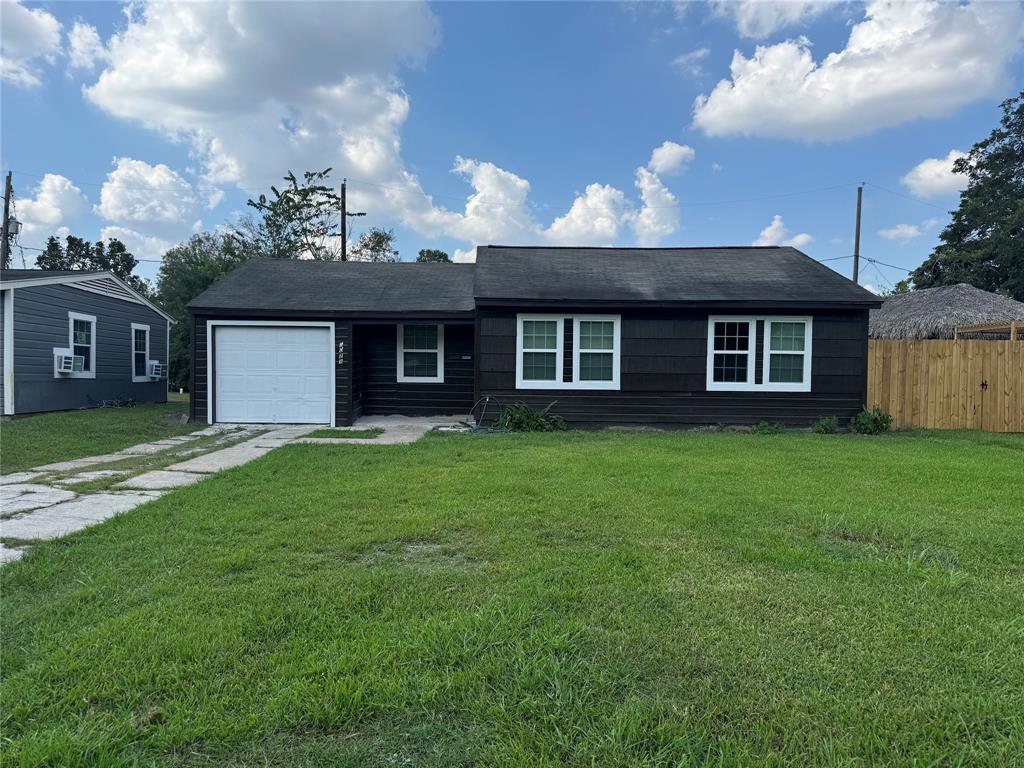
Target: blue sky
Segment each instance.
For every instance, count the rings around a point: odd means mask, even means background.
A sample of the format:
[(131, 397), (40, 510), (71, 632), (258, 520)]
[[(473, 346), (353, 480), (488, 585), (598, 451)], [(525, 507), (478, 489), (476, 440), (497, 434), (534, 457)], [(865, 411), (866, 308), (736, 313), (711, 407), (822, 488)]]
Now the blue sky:
[[(928, 255), (957, 200), (958, 180), (948, 172), (953, 159), (997, 125), (1000, 101), (1021, 90), (1023, 7), (1017, 3), (853, 3), (795, 2), (667, 3), (214, 4), (16, 3), (3, 0), (2, 166), (13, 170), (18, 217), (27, 224), (21, 239), (27, 261), (51, 233), (122, 237), (144, 262), (137, 271), (153, 278), (163, 249), (197, 231), (225, 225), (286, 171), (332, 166), (348, 178), (353, 206), (370, 214), (361, 222), (395, 228), (403, 258), (435, 246), (469, 260), (477, 243), (697, 245), (791, 243), (849, 275), (852, 244), (856, 184), (866, 182), (862, 252), (884, 263), (913, 268)], [(883, 289), (906, 274), (896, 268), (868, 266), (861, 282)]]

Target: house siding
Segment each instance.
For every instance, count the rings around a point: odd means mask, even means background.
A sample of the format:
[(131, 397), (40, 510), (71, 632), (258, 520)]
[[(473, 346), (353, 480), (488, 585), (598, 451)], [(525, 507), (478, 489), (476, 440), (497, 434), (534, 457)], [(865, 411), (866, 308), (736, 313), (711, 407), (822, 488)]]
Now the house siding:
[[(138, 403), (167, 402), (167, 380), (156, 380), (136, 383), (132, 381), (131, 323), (147, 324), (150, 329), (150, 359), (167, 364), (167, 320), (148, 306), (64, 285), (42, 285), (16, 288), (14, 304), (14, 379), (15, 413), (19, 414), (97, 406), (104, 400), (131, 399)], [(95, 378), (56, 378), (53, 371), (53, 349), (69, 347), (69, 311), (96, 316)]]
[(6, 345), (4, 342), (6, 329), (4, 324), (6, 316), (5, 310), (9, 292), (6, 290), (0, 290), (0, 413), (7, 414), (7, 409), (5, 395), (6, 372), (5, 361), (5, 349)]
[[(866, 400), (868, 311), (864, 310), (837, 310), (811, 313), (813, 326), (811, 393), (755, 392), (706, 392), (707, 331), (708, 315), (751, 315), (750, 310), (620, 310), (602, 310), (603, 314), (621, 314), (621, 390), (519, 390), (515, 389), (516, 308), (480, 309), (477, 393), (497, 399), (500, 404), (523, 402), (538, 408), (557, 402), (553, 410), (574, 426), (637, 425), (680, 427), (716, 424), (752, 424), (763, 420), (804, 426), (823, 416), (852, 417)], [(758, 340), (758, 363), (764, 353)], [(567, 316), (563, 306), (555, 314)]]

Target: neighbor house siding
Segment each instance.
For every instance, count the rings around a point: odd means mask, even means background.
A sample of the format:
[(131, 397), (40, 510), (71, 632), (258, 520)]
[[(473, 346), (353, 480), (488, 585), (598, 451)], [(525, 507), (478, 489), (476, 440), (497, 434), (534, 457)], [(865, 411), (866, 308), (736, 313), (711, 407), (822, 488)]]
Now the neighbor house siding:
[[(556, 401), (553, 411), (573, 425), (583, 427), (605, 425), (643, 425), (677, 427), (711, 424), (750, 424), (763, 420), (803, 426), (823, 416), (851, 417), (863, 404), (866, 396), (867, 310), (777, 313), (730, 309), (715, 310), (716, 315), (811, 314), (813, 318), (811, 393), (754, 392), (706, 392), (708, 312), (691, 310), (626, 310), (602, 309), (602, 314), (621, 314), (621, 388), (617, 390), (519, 390), (515, 389), (516, 308), (497, 308), (480, 310), (477, 395), (495, 397), (502, 404), (519, 401), (540, 408)], [(570, 316), (563, 307), (551, 314)], [(531, 313), (545, 312), (532, 307)]]
[[(19, 414), (96, 406), (107, 400), (133, 400), (138, 403), (165, 402), (167, 398), (167, 380), (132, 382), (131, 323), (147, 324), (150, 328), (149, 359), (167, 363), (167, 320), (148, 306), (78, 289), (67, 285), (42, 285), (17, 288), (14, 304), (15, 372), (15, 412)], [(96, 316), (95, 378), (54, 377), (53, 349), (69, 347), (69, 311)]]
[[(6, 368), (4, 365), (5, 345), (4, 341), (5, 337), (5, 314), (8, 291), (4, 290), (0, 290), (0, 372), (6, 375)], [(5, 385), (5, 377), (0, 374), (0, 413), (6, 414)]]
[(356, 324), (354, 336), (356, 360), (356, 388), (359, 392), (359, 410), (362, 415), (381, 415), (396, 414), (409, 416), (467, 414), (472, 406), (474, 388), (473, 365), (474, 325), (448, 323), (444, 324), (444, 381), (436, 383), (398, 383), (397, 378), (397, 335), (396, 324)]

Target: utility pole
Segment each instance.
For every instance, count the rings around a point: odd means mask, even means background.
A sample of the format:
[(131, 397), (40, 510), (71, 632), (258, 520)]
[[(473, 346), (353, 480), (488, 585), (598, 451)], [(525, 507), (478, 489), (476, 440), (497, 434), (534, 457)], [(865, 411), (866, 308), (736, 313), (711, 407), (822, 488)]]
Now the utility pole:
[(12, 173), (9, 171), (6, 177), (4, 195), (4, 200), (2, 226), (2, 242), (0, 242), (0, 267), (7, 269), (9, 265), (10, 251), (10, 219), (9, 215), (10, 209), (10, 203), (12, 195)]
[(341, 215), (342, 260), (347, 262), (347, 221), (348, 217), (358, 217), (365, 216), (366, 212), (356, 212), (348, 213), (347, 208), (346, 197), (347, 179), (343, 178), (340, 193)]
[(862, 183), (857, 190), (856, 218), (853, 263), (853, 274), (852, 278), (855, 283), (859, 283), (860, 240), (861, 238), (861, 223), (862, 197), (864, 184)]

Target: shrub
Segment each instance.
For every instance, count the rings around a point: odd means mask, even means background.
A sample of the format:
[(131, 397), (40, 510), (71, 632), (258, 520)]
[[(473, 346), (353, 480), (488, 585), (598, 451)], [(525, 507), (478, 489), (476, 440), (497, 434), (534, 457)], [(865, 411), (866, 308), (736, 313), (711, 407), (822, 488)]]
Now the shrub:
[(835, 416), (829, 416), (827, 417), (821, 417), (812, 427), (812, 432), (819, 434), (834, 434), (838, 429), (839, 419)]
[(496, 423), (498, 428), (514, 432), (547, 432), (564, 430), (568, 427), (562, 417), (550, 413), (551, 409), (556, 403), (550, 404), (542, 410), (535, 410), (526, 404), (519, 402), (505, 407)]
[(877, 406), (869, 410), (864, 408), (851, 420), (850, 425), (851, 430), (857, 433), (871, 435), (883, 433), (890, 429), (892, 418), (890, 414)]
[(784, 429), (783, 425), (778, 423), (771, 423), (763, 421), (751, 428), (751, 433), (761, 435), (769, 435), (782, 433)]

